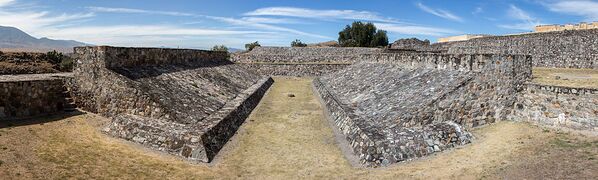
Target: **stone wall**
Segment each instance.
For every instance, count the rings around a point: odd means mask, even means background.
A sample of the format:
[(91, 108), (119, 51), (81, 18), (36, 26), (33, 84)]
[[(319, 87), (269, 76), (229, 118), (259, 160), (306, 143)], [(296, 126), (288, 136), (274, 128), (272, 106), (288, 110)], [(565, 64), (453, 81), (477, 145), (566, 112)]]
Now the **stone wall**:
[(352, 63), (361, 61), (360, 54), (373, 54), (382, 52), (384, 49), (376, 48), (356, 48), (342, 47), (344, 48), (336, 47), (258, 47), (249, 52), (232, 54), (230, 59), (234, 62), (241, 63), (265, 62), (272, 63)]
[(191, 160), (209, 162), (234, 133), (257, 104), (272, 82), (270, 78), (263, 78), (258, 73), (248, 70), (227, 60), (227, 53), (205, 51), (149, 48), (85, 47), (74, 48), (78, 63), (74, 71), (75, 76), (71, 83), (76, 102), (84, 109), (114, 119), (105, 130), (109, 134), (139, 143), (155, 149), (182, 156)]
[(410, 50), (419, 50), (426, 47), (430, 46), (430, 41), (426, 39), (427, 40), (420, 40), (416, 38), (409, 38), (407, 39), (400, 39), (392, 43), (390, 47), (391, 47), (391, 49)]
[(319, 76), (338, 71), (350, 65), (348, 64), (276, 64), (254, 63), (243, 63), (238, 65), (244, 68), (254, 71), (260, 74), (266, 76), (285, 76), (308, 77)]
[(156, 119), (126, 114), (115, 117), (111, 124), (103, 131), (114, 136), (138, 143), (142, 144), (153, 149), (159, 150), (191, 160), (205, 162), (211, 162), (218, 152), (228, 141), (235, 133), (259, 102), (274, 81), (270, 78), (264, 78), (241, 93), (234, 99), (228, 102), (215, 113), (208, 117), (201, 123), (187, 125), (162, 119)]
[[(526, 81), (531, 78), (532, 61), (530, 56), (518, 55), (494, 55), (490, 54), (470, 55), (437, 54), (431, 53), (404, 53), (391, 56), (373, 55), (372, 59), (383, 56), (377, 63), (360, 63), (354, 64), (340, 71), (317, 78), (314, 84), (328, 109), (331, 118), (343, 133), (362, 162), (370, 166), (384, 165), (422, 156), (468, 142), (467, 132), (462, 129), (490, 123), (505, 118), (510, 114), (518, 92), (522, 90)], [(438, 141), (449, 144), (426, 143), (426, 134), (432, 134), (437, 131), (454, 132), (442, 135)]]
[(68, 74), (58, 74), (55, 76), (51, 74), (39, 74), (37, 75), (20, 75), (14, 76), (8, 75), (0, 76), (0, 120), (10, 120), (28, 118), (53, 114), (62, 113), (68, 105), (67, 99), (69, 96), (63, 82), (71, 76)]
[(578, 130), (594, 132), (598, 131), (598, 89), (578, 88), (554, 86), (534, 84), (529, 84), (526, 88), (524, 92), (519, 95), (516, 103), (514, 112), (510, 119), (518, 121), (527, 121), (559, 128), (562, 127)]
[(466, 41), (447, 43), (438, 43), (447, 48), (448, 53), (461, 54), (477, 54), (481, 53), (504, 54), (530, 54), (533, 58), (533, 66), (538, 67), (578, 68), (583, 68), (598, 69), (598, 29), (584, 30), (565, 31), (541, 33), (534, 33), (518, 35), (498, 36), (478, 38)]

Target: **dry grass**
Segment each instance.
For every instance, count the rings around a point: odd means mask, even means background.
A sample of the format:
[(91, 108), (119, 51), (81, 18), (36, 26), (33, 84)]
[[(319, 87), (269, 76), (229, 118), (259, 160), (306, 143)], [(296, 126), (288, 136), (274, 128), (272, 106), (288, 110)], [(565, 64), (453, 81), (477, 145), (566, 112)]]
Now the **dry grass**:
[(573, 87), (592, 88), (598, 88), (598, 70), (594, 69), (577, 69), (555, 68), (533, 68), (533, 83), (552, 85)]
[[(170, 179), (231, 179), (235, 178), (252, 179), (364, 179), (458, 179), (499, 178), (518, 179), (567, 178), (590, 179), (598, 176), (598, 138), (559, 133), (551, 130), (545, 130), (526, 124), (511, 122), (500, 122), (473, 130), (474, 135), (478, 138), (472, 144), (415, 161), (378, 169), (354, 168), (344, 157), (336, 142), (332, 129), (325, 120), (321, 107), (313, 95), (309, 79), (277, 78), (274, 85), (238, 133), (225, 147), (213, 164), (194, 164), (103, 135), (98, 130), (106, 120), (92, 115), (83, 115), (71, 117), (57, 117), (57, 121), (42, 124), (18, 126), (0, 129), (0, 176), (9, 179)], [(296, 97), (288, 97), (289, 93), (293, 93)]]

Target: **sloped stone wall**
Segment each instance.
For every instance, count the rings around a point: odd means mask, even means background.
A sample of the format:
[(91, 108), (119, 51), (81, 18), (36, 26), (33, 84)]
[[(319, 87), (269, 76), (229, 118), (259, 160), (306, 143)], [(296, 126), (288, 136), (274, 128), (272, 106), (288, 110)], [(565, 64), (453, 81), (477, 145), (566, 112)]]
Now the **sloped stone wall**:
[[(350, 143), (353, 150), (360, 158), (361, 162), (371, 166), (379, 166), (423, 156), (469, 142), (465, 128), (491, 123), (506, 117), (510, 114), (518, 92), (522, 90), (525, 82), (531, 78), (531, 57), (520, 55), (493, 55), (489, 54), (473, 55), (462, 55), (423, 53), (418, 56), (414, 54), (396, 54), (389, 59), (382, 59), (375, 63), (358, 63), (350, 66), (343, 70), (317, 78), (313, 83), (328, 109), (331, 118)], [(436, 132), (449, 132), (451, 133), (439, 135), (437, 140), (428, 140), (429, 135)], [(431, 141), (443, 143), (426, 143)]]
[(525, 89), (518, 97), (517, 101), (514, 108), (514, 112), (510, 119), (517, 121), (527, 121), (559, 128), (564, 127), (577, 130), (596, 132), (598, 131), (598, 89), (580, 88), (567, 87), (533, 84), (529, 84)]
[(580, 30), (525, 34), (504, 36), (497, 36), (478, 38), (466, 41), (462, 41), (449, 43), (440, 43), (449, 53), (460, 54), (477, 54), (481, 53), (504, 54), (527, 54), (533, 56), (533, 66), (539, 67), (576, 68), (581, 68), (598, 69), (598, 29)]
[(273, 81), (227, 60), (227, 53), (193, 50), (146, 48), (90, 47), (75, 48), (77, 60), (73, 81), (69, 83), (76, 97), (76, 102), (84, 109), (113, 119), (112, 123), (104, 130), (108, 134), (142, 144), (152, 148), (198, 161), (209, 162), (236, 131), (257, 104)]

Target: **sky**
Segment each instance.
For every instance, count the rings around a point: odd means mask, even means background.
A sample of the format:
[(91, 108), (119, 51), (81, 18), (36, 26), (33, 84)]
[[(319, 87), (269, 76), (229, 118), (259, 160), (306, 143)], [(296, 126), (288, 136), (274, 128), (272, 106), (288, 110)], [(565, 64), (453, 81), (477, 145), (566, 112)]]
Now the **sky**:
[(415, 37), (435, 41), (440, 37), (465, 34), (507, 34), (533, 31), (534, 26), (542, 24), (561, 24), (598, 21), (598, 1), (584, 0), (420, 0), (413, 1), (393, 0), (371, 0), (367, 1), (335, 0), (167, 0), (0, 0), (0, 26), (14, 26), (38, 38), (43, 37), (74, 40), (97, 45), (148, 47), (171, 47), (208, 49), (215, 45), (224, 45), (234, 48), (243, 48), (246, 43), (257, 41), (264, 46), (289, 46), (291, 41), (298, 39), (306, 43), (313, 43), (337, 40), (339, 31), (354, 21), (373, 22), (377, 28), (388, 32), (390, 42), (403, 38)]

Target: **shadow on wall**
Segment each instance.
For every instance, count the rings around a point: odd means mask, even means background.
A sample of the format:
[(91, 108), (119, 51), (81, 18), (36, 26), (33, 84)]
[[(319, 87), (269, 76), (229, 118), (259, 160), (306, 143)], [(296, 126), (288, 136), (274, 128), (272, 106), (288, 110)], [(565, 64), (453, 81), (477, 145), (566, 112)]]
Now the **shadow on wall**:
[(24, 126), (34, 125), (38, 124), (42, 125), (46, 123), (63, 120), (67, 118), (84, 114), (86, 113), (77, 110), (77, 111), (54, 115), (43, 117), (31, 118), (12, 120), (6, 120), (0, 121), (0, 129), (15, 127)]
[(233, 62), (226, 60), (219, 60), (221, 61), (200, 62), (191, 64), (169, 65), (144, 66), (138, 67), (119, 67), (109, 68), (113, 71), (117, 73), (125, 76), (133, 80), (155, 77), (165, 74), (183, 71), (196, 69), (203, 68), (209, 68), (214, 67), (234, 64)]

